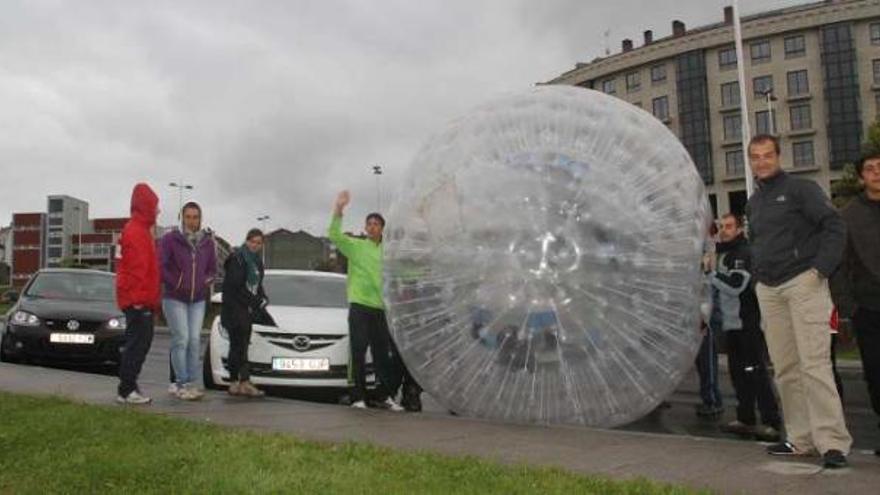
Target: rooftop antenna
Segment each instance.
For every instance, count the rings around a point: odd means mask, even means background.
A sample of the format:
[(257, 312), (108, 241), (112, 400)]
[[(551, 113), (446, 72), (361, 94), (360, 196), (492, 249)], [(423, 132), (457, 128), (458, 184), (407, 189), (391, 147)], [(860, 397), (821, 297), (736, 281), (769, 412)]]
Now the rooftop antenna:
[(604, 50), (605, 56), (609, 56), (611, 54), (609, 41), (611, 32), (609, 28), (608, 30), (605, 30), (603, 34), (604, 38)]

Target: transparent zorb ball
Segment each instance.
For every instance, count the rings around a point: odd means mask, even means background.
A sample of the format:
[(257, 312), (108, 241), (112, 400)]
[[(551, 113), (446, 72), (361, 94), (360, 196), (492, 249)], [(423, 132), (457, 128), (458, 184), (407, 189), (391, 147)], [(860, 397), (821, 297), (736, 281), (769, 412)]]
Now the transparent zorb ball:
[(699, 344), (700, 308), (703, 297), (701, 258), (709, 213), (703, 185), (686, 150), (664, 124), (632, 105), (588, 89), (546, 85), (479, 108), (430, 140), (414, 158), (403, 186), (388, 215), (385, 250), (384, 289), (391, 332), (407, 366), (418, 382), (444, 406), (461, 414), (508, 421), (613, 426), (627, 423), (649, 412), (675, 388), (691, 365)]

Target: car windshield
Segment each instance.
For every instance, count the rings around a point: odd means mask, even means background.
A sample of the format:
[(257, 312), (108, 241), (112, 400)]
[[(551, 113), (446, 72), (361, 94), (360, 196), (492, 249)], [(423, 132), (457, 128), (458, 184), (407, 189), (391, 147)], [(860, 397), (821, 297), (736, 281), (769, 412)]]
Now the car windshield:
[(77, 273), (39, 273), (25, 292), (25, 296), (48, 299), (79, 300), (115, 302), (114, 278), (111, 274)]
[(295, 276), (289, 275), (267, 274), (263, 284), (268, 297), (272, 305), (310, 307), (343, 308), (347, 307), (346, 284), (344, 278), (336, 278), (312, 276)]

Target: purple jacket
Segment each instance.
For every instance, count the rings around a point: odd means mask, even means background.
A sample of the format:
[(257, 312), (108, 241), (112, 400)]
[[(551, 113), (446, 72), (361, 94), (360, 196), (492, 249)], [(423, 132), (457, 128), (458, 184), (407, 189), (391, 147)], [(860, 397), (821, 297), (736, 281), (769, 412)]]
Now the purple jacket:
[(160, 253), (161, 275), (163, 291), (163, 297), (188, 303), (206, 300), (210, 294), (210, 289), (217, 271), (217, 264), (214, 240), (212, 235), (206, 233), (195, 249), (179, 230), (174, 230), (164, 235), (161, 239), (159, 249)]

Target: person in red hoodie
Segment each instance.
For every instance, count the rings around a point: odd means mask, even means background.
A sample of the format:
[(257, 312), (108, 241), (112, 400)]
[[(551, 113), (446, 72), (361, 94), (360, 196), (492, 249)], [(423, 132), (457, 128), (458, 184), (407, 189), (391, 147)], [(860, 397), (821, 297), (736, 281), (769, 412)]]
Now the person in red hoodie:
[(117, 303), (126, 316), (125, 344), (121, 355), (117, 403), (138, 405), (151, 403), (151, 399), (142, 394), (137, 384), (137, 379), (151, 345), (154, 331), (154, 312), (160, 309), (160, 279), (157, 254), (152, 230), (155, 225), (158, 214), (158, 197), (147, 184), (139, 183), (134, 187), (131, 202), (131, 218), (124, 227), (118, 246), (116, 287)]

